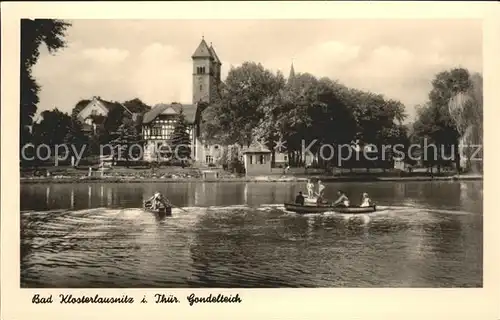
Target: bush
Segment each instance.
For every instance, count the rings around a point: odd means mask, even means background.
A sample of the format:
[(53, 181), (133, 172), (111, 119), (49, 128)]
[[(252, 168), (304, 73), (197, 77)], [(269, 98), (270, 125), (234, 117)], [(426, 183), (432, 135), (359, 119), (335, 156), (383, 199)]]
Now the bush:
[(245, 170), (243, 162), (236, 158), (233, 158), (229, 164), (228, 167), (228, 171), (235, 173), (241, 174), (245, 173)]
[(184, 160), (172, 159), (170, 160), (165, 162), (165, 165), (170, 166), (176, 166), (184, 168), (186, 167), (190, 167), (192, 164), (190, 160)]

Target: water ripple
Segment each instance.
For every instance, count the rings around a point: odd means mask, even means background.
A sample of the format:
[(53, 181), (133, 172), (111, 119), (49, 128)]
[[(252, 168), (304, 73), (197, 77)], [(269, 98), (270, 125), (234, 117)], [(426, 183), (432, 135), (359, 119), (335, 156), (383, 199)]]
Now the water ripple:
[[(440, 209), (426, 209), (413, 206), (381, 206), (379, 211), (372, 214), (353, 215), (330, 212), (324, 214), (300, 215), (285, 211), (281, 204), (198, 207), (194, 206), (173, 210), (173, 217), (158, 221), (152, 214), (133, 208), (37, 211), (21, 212), (22, 239), (21, 244), (21, 273), (23, 286), (66, 287), (184, 287), (192, 286), (207, 287), (304, 287), (327, 286), (380, 286), (387, 283), (404, 285), (429, 285), (450, 272), (450, 267), (455, 273), (453, 279), (442, 280), (449, 284), (462, 276), (461, 283), (469, 286), (480, 285), (473, 270), (468, 270), (452, 263), (456, 259), (479, 259), (478, 250), (463, 246), (458, 248), (455, 241), (474, 235), (473, 226), (465, 224), (461, 219), (474, 214), (469, 212)], [(400, 280), (411, 271), (411, 280)], [(428, 266), (421, 266), (425, 257)], [(407, 261), (403, 266), (396, 261)], [(448, 243), (441, 240), (446, 235)], [(454, 251), (446, 250), (453, 245)]]

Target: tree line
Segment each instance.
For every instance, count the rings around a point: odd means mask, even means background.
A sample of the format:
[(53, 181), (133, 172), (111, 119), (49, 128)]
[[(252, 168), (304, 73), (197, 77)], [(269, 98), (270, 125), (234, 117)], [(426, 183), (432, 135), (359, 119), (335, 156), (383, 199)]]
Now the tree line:
[[(204, 111), (202, 124), (204, 139), (213, 143), (248, 146), (257, 138), (267, 142), (267, 147), (275, 152), (276, 141), (285, 141), (290, 166), (304, 166), (304, 147), (316, 142), (309, 150), (317, 159), (315, 166), (330, 167), (340, 163), (342, 167), (371, 167), (388, 168), (393, 166), (394, 148), (383, 148), (398, 145), (400, 153), (409, 164), (415, 164), (418, 157), (408, 148), (412, 144), (420, 145), (420, 152), (428, 155), (421, 161), (424, 166), (441, 168), (454, 162), (459, 169), (460, 156), (458, 146), (466, 134), (476, 141), (482, 140), (482, 79), (480, 74), (470, 74), (468, 70), (459, 68), (443, 71), (435, 75), (428, 97), (428, 102), (419, 108), (417, 117), (413, 123), (403, 124), (407, 116), (403, 103), (376, 93), (351, 88), (327, 77), (319, 78), (307, 73), (300, 73), (286, 80), (281, 72), (274, 73), (257, 62), (245, 62), (241, 66), (231, 68), (217, 100)], [(375, 153), (365, 157), (366, 151), (352, 157), (352, 150), (335, 148), (336, 155), (321, 154), (320, 145), (332, 145), (357, 145), (361, 151), (367, 144), (375, 147)], [(434, 144), (438, 147), (438, 151), (424, 150), (425, 146)]]
[[(231, 69), (214, 103), (206, 107), (202, 114), (201, 130), (204, 141), (218, 144), (248, 146), (256, 139), (266, 141), (269, 149), (274, 150), (276, 141), (284, 141), (290, 165), (300, 166), (305, 164), (303, 146), (316, 142), (309, 150), (317, 157), (316, 166), (328, 168), (346, 156), (340, 152), (319, 157), (321, 144), (337, 145), (356, 144), (362, 148), (366, 145), (376, 146), (379, 153), (376, 161), (354, 157), (342, 163), (344, 167), (362, 166), (391, 167), (393, 158), (390, 150), (383, 150), (384, 145), (400, 145), (403, 153), (408, 156), (410, 144), (434, 143), (444, 148), (445, 152), (438, 152), (422, 162), (427, 166), (445, 166), (454, 163), (459, 170), (460, 155), (457, 148), (461, 143), (482, 144), (482, 96), (482, 76), (460, 67), (440, 72), (431, 80), (432, 86), (426, 103), (419, 107), (417, 117), (412, 124), (404, 124), (406, 117), (405, 107), (400, 101), (378, 94), (347, 87), (339, 82), (326, 77), (318, 78), (308, 73), (300, 73), (288, 79), (280, 72), (274, 73), (257, 62), (247, 62)], [(95, 153), (96, 146), (113, 141), (124, 145), (141, 141), (138, 124), (122, 114), (110, 114), (107, 119), (94, 119), (105, 124), (90, 136), (84, 134), (81, 123), (77, 118), (78, 109), (85, 105), (84, 101), (77, 104), (70, 116), (56, 109), (42, 112), (42, 121), (36, 125), (32, 121), (37, 109), (39, 86), (32, 75), (32, 66), (38, 61), (40, 46), (44, 43), (52, 54), (65, 47), (65, 35), (70, 23), (61, 20), (47, 19), (22, 19), (21, 24), (21, 74), (20, 137), (21, 147), (27, 143), (45, 143), (51, 145), (59, 143), (70, 143), (78, 145), (89, 145), (88, 152)], [(477, 162), (473, 165), (468, 158), (468, 166), (477, 171), (482, 170), (482, 164)], [(237, 154), (223, 156), (225, 162), (237, 161)], [(176, 133), (185, 132), (185, 124), (180, 120)], [(138, 98), (124, 103), (143, 104)], [(186, 141), (186, 137), (180, 136), (173, 140)], [(465, 155), (470, 158), (472, 150), (465, 150)]]
[[(335, 150), (333, 155), (325, 151), (319, 156), (321, 145), (348, 145), (356, 143), (361, 147), (369, 144), (376, 146), (401, 144), (405, 148), (408, 144), (407, 128), (403, 123), (406, 117), (404, 105), (399, 101), (387, 98), (382, 95), (351, 88), (329, 78), (318, 78), (308, 73), (300, 73), (286, 80), (281, 72), (274, 73), (261, 64), (253, 62), (246, 62), (239, 66), (230, 70), (217, 101), (204, 111), (202, 124), (205, 139), (213, 143), (249, 146), (255, 138), (268, 142), (267, 147), (271, 150), (275, 150), (277, 140), (285, 143), (290, 166), (304, 166), (303, 145), (307, 146), (314, 143), (309, 149), (317, 160), (316, 165), (326, 167), (347, 156)], [(373, 166), (386, 166), (390, 163), (391, 155), (389, 154), (369, 164)], [(345, 166), (367, 165), (367, 161), (344, 161)]]

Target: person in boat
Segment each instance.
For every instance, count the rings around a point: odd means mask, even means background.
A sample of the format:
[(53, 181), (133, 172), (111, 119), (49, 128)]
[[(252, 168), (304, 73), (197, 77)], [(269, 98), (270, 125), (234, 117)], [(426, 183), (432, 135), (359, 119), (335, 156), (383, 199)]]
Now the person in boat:
[(303, 195), (301, 191), (299, 191), (299, 192), (295, 199), (295, 203), (300, 205), (303, 206), (305, 202), (304, 196)]
[(360, 207), (370, 207), (374, 204), (373, 203), (370, 198), (369, 199), (368, 193), (363, 193), (362, 198), (361, 204)]
[(349, 207), (350, 203), (350, 202), (344, 191), (339, 190), (337, 194), (338, 194), (339, 198), (333, 203), (333, 206), (348, 207)]
[(324, 192), (324, 191), (326, 187), (323, 185), (321, 180), (318, 180), (318, 187), (317, 200), (317, 204), (319, 204), (323, 203), (324, 199), (323, 200)]
[(313, 198), (314, 196), (314, 185), (311, 180), (312, 179), (308, 179), (306, 187), (307, 187), (308, 197), (309, 198)]
[(146, 200), (146, 203), (151, 203), (151, 209), (156, 210), (161, 206), (163, 205), (165, 207), (170, 207), (170, 204), (168, 200), (159, 192), (155, 192), (155, 193), (150, 199)]

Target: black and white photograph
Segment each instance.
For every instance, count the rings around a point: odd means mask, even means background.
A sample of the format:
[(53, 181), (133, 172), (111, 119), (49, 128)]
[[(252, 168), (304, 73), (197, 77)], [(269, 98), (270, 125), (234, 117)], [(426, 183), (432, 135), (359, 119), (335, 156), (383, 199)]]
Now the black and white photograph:
[(471, 20), (85, 20), (27, 19), (21, 20), (20, 165), (21, 288), (95, 288), (226, 287), (230, 288), (365, 287), (482, 287), (483, 231), (482, 141), (483, 137), (482, 22)]
[(495, 269), (492, 252), (496, 250), (493, 178), (495, 147), (484, 147), (484, 141), (495, 141), (494, 91), (499, 63), (494, 61), (495, 43), (493, 6), (429, 5), (433, 12), (415, 4), (337, 4), (322, 2), (188, 2), (153, 4), (112, 3), (49, 5), (2, 4), (2, 191), (1, 248), (2, 318), (25, 319), (42, 316), (48, 319), (128, 318), (242, 318), (327, 319), (402, 318), (414, 311), (416, 319), (447, 316), (457, 319), (493, 319)]

